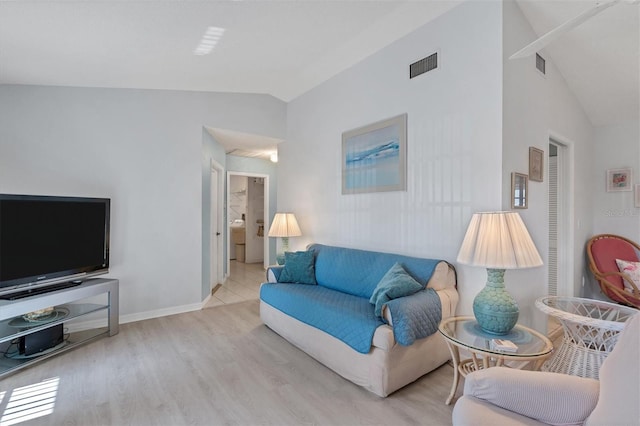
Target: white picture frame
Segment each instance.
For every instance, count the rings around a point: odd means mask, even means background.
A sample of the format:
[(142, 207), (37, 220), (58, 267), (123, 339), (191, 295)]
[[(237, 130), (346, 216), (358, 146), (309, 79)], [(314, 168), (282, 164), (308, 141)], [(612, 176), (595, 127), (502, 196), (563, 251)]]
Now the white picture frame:
[(620, 168), (618, 169), (611, 169), (607, 170), (606, 175), (606, 192), (613, 192), (632, 191), (632, 168)]
[(407, 113), (342, 133), (342, 194), (369, 193), (373, 192), (406, 191), (407, 121)]

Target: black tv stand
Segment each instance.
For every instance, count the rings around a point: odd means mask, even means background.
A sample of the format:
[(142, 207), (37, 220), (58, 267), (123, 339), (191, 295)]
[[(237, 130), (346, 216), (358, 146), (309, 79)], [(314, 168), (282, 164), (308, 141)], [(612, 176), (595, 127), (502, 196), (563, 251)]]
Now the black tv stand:
[(64, 282), (36, 288), (23, 290), (16, 292), (3, 295), (0, 295), (0, 300), (18, 300), (23, 298), (46, 293), (59, 290), (77, 286), (83, 283), (79, 281), (74, 281)]

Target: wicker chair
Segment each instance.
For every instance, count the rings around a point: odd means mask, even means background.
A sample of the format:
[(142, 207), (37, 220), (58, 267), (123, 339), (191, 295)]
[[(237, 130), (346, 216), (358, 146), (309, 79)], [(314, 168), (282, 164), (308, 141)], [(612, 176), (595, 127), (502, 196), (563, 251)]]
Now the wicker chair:
[[(632, 281), (628, 275), (619, 271), (616, 263), (616, 259), (637, 262), (640, 250), (640, 246), (636, 243), (630, 240), (620, 236), (609, 234), (603, 234), (592, 237), (587, 244), (587, 253), (589, 260), (589, 267), (599, 284), (603, 293), (612, 300), (619, 303), (631, 306), (636, 308), (640, 308), (640, 291), (637, 285)], [(625, 290), (625, 284), (632, 289), (632, 291)]]

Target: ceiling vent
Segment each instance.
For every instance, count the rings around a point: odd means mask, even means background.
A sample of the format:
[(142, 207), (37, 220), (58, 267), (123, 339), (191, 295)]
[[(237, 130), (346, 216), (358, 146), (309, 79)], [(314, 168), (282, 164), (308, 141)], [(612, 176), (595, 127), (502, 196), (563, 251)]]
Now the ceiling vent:
[(413, 78), (432, 70), (436, 69), (438, 66), (438, 56), (437, 52), (429, 56), (419, 60), (415, 62), (410, 65), (410, 78)]
[(546, 63), (545, 59), (538, 54), (536, 52), (536, 67), (541, 73), (546, 75)]

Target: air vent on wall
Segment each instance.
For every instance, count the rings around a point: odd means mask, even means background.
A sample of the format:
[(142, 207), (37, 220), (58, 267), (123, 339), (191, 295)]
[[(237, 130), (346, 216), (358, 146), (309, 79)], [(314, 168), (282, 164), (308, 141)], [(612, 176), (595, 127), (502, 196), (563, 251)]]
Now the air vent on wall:
[(429, 56), (415, 62), (410, 65), (410, 78), (413, 78), (432, 70), (438, 67), (438, 53), (434, 53)]
[(546, 63), (545, 59), (538, 54), (536, 52), (536, 67), (542, 74), (546, 74)]

